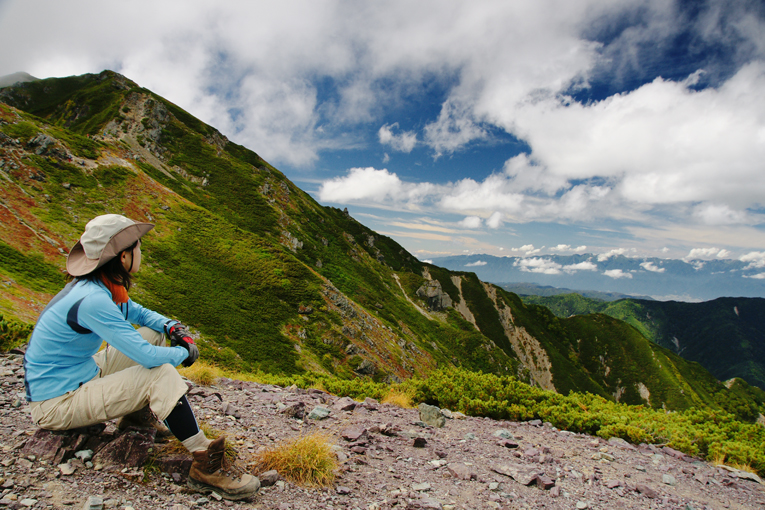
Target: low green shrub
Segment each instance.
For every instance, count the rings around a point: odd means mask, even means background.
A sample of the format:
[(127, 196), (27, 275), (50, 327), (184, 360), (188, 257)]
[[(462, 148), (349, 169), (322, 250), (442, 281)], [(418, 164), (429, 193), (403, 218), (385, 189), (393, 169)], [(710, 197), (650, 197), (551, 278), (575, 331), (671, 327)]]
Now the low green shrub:
[(26, 343), (28, 341), (33, 329), (33, 325), (12, 320), (6, 321), (2, 314), (0, 316), (0, 352), (7, 352)]

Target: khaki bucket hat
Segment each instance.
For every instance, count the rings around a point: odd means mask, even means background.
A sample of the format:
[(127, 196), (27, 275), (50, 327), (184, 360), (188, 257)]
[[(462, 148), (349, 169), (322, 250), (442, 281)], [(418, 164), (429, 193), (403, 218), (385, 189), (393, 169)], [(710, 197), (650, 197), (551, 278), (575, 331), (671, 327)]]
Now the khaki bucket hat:
[(136, 222), (124, 216), (116, 214), (105, 214), (97, 217), (88, 222), (80, 239), (72, 248), (67, 259), (67, 272), (73, 276), (83, 276), (102, 266), (132, 245), (153, 228), (154, 224)]

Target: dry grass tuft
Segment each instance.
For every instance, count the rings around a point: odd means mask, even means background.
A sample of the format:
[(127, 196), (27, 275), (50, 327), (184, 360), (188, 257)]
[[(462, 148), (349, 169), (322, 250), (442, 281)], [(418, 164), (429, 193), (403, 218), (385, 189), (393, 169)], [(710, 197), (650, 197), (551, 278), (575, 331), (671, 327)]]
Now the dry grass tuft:
[(255, 465), (260, 472), (275, 470), (284, 478), (297, 485), (313, 487), (323, 487), (333, 485), (338, 465), (329, 437), (326, 433), (317, 432), (312, 434), (284, 441), (277, 445), (258, 454)]
[(750, 465), (749, 464), (735, 463), (734, 463), (730, 465), (730, 466), (736, 469), (754, 474), (759, 475), (758, 471)]
[[(177, 438), (173, 437), (165, 443), (156, 445), (151, 456), (153, 459), (157, 459), (168, 456), (190, 454), (183, 445)], [(224, 434), (223, 432), (210, 426), (207, 422), (201, 421), (199, 425), (200, 430), (203, 431), (208, 439), (213, 440)], [(227, 460), (233, 463), (237, 458), (237, 453), (231, 441), (226, 439), (225, 454)]]
[(403, 408), (414, 408), (413, 399), (411, 395), (397, 387), (392, 386), (387, 395), (383, 398), (381, 403), (386, 404), (391, 404)]
[(178, 369), (178, 373), (199, 385), (208, 386), (214, 383), (219, 378), (225, 376), (225, 372), (221, 369), (213, 365), (208, 364), (202, 361), (198, 361), (190, 367), (183, 367)]
[(760, 474), (750, 464), (738, 463), (725, 463), (727, 457), (724, 453), (716, 452), (709, 460), (713, 465), (718, 466), (724, 465), (738, 470), (747, 472), (755, 474)]
[(718, 452), (716, 452), (709, 458), (709, 462), (714, 465), (717, 466), (726, 464), (725, 463), (726, 455), (722, 453)]

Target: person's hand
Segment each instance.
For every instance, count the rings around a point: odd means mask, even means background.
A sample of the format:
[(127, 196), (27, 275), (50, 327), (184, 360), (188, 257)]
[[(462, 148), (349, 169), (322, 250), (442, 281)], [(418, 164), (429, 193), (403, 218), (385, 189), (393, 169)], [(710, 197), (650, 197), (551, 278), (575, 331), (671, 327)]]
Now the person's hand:
[(184, 348), (188, 351), (188, 357), (181, 363), (185, 367), (189, 367), (199, 358), (199, 351), (188, 331), (185, 325), (177, 323), (166, 329), (171, 341), (171, 346), (180, 346)]

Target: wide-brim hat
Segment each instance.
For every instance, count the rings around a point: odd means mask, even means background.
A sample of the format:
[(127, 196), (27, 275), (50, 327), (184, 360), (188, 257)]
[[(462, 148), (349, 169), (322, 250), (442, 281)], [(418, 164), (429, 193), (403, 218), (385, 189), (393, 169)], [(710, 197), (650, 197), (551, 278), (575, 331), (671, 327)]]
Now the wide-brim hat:
[(67, 272), (73, 276), (83, 276), (97, 269), (105, 264), (138, 241), (141, 237), (154, 228), (154, 224), (136, 222), (124, 216), (116, 214), (105, 214), (97, 217), (88, 222), (80, 239), (71, 249), (67, 259)]

